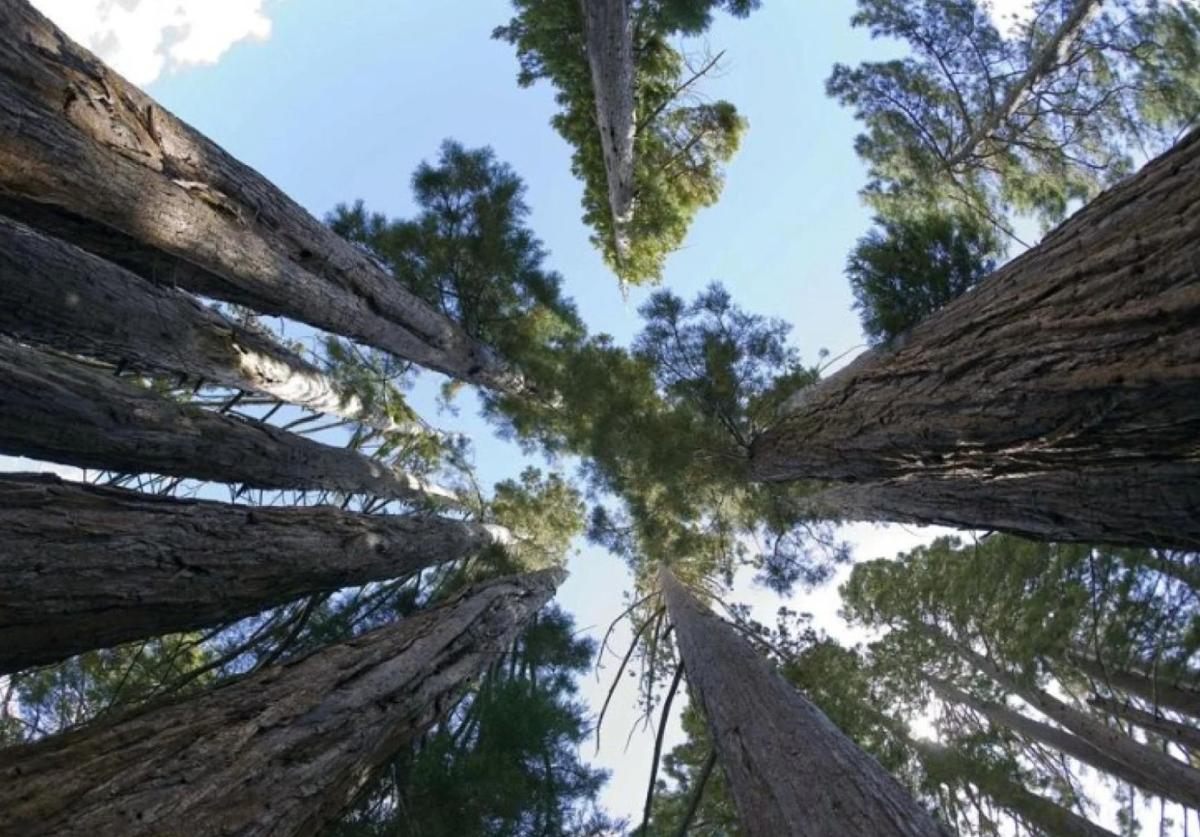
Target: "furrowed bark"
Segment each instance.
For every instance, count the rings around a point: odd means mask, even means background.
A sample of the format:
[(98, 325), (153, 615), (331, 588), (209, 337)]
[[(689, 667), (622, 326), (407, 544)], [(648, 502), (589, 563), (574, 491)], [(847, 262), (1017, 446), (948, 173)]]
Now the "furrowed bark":
[(551, 597), (563, 574), (559, 569), (501, 579), (470, 590), (446, 604), (290, 662), (220, 686), (189, 699), (152, 708), (0, 752), (0, 833), (28, 835), (239, 835), (253, 837), (315, 834), (350, 801), (376, 768), (448, 710), (469, 678), (476, 676), (508, 646), (528, 617)]
[(1148, 711), (1121, 700), (1107, 697), (1094, 696), (1088, 699), (1088, 704), (1104, 713), (1122, 719), (1184, 747), (1200, 752), (1200, 728)]
[(153, 279), (273, 314), (284, 315), (385, 350), (416, 363), (466, 381), (511, 392), (519, 391), (522, 383), (485, 347), (410, 292), (367, 254), (332, 232), (258, 173), (179, 120), (71, 40), (23, 0), (11, 0), (0, 7), (0, 212), (44, 229)]
[(439, 490), (410, 475), (398, 473), (351, 450), (330, 447), (264, 424), (181, 404), (102, 370), (0, 338), (0, 452), (81, 467), (129, 473), (150, 473), (279, 489), (313, 490), (322, 489), (407, 500), (429, 500)]
[(633, 51), (633, 24), (629, 0), (578, 0), (581, 7), (586, 50), (596, 107), (596, 116), (605, 166), (610, 206), (613, 218), (614, 248), (619, 258), (625, 258), (629, 248), (628, 225), (632, 219), (634, 192), (635, 82)]
[(423, 515), (359, 515), (328, 507), (252, 507), (149, 495), (127, 490), (68, 483), (50, 475), (0, 474), (0, 674), (60, 660), (78, 653), (140, 639), (223, 624), (313, 593), (409, 575), (430, 566), (462, 558), (504, 538), (504, 532), (487, 525)]
[(1200, 720), (1200, 692), (1182, 685), (1169, 682), (1165, 677), (1152, 676), (1144, 672), (1102, 663), (1093, 657), (1083, 653), (1067, 652), (1067, 662), (1098, 682), (1144, 700), (1152, 707), (1162, 707)]
[[(880, 519), (928, 520), (947, 519), (975, 528), (1038, 532), (1050, 517), (1059, 536), (1092, 540), (1101, 519), (1109, 518), (1108, 536), (1119, 543), (1146, 543), (1148, 531), (1176, 544), (1200, 544), (1200, 448), (1200, 189), (1200, 132), (1193, 132), (1172, 150), (1077, 213), (1041, 243), (915, 327), (901, 345), (869, 354), (799, 397), (790, 412), (753, 444), (751, 470), (754, 479), (773, 481), (807, 479), (880, 484), (896, 490), (869, 489), (856, 512)], [(881, 493), (887, 501), (872, 509), (868, 502)]]
[(672, 622), (691, 693), (702, 707), (745, 832), (752, 837), (840, 837), (847, 834), (896, 835), (943, 835), (947, 834), (880, 765), (839, 731), (818, 708), (768, 667), (747, 642), (700, 605), (665, 567), (660, 574), (660, 584)]
[(235, 323), (180, 290), (147, 281), (126, 270), (67, 243), (43, 235), (19, 223), (0, 217), (0, 331), (24, 341), (94, 357), (146, 371), (169, 371), (230, 388), (256, 391), (315, 411), (349, 418), (385, 432), (406, 429), (378, 410), (373, 410), (320, 370), (267, 336)]

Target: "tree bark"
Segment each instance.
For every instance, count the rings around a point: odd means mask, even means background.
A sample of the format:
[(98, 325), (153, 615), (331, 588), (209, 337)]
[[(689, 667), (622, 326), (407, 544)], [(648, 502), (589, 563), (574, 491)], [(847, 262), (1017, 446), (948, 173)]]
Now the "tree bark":
[(809, 479), (868, 484), (854, 512), (879, 519), (952, 520), (974, 528), (1037, 532), (1052, 522), (1057, 538), (1091, 540), (1099, 527), (1121, 543), (1200, 545), (1200, 455), (1200, 273), (1200, 130), (1133, 177), (1093, 201), (1042, 242), (915, 327), (900, 345), (871, 352), (793, 401), (786, 416), (752, 444), (752, 478), (770, 481)]
[(448, 603), (282, 665), (273, 666), (188, 699), (90, 725), (0, 753), (0, 833), (28, 835), (237, 835), (256, 837), (315, 834), (352, 799), (374, 770), (450, 708), (466, 680), (475, 676), (514, 639), (522, 623), (551, 597), (563, 571), (548, 570), (498, 580), (468, 591)]
[(324, 489), (406, 500), (428, 500), (433, 489), (415, 476), (398, 473), (351, 450), (330, 447), (270, 426), (181, 404), (99, 369), (0, 338), (0, 452), (81, 467), (129, 473), (150, 473), (266, 488), (308, 490)]
[(227, 623), (312, 593), (409, 575), (432, 565), (464, 557), (506, 537), (498, 527), (425, 515), (359, 515), (328, 507), (252, 507), (148, 495), (128, 490), (67, 483), (51, 475), (0, 475), (0, 674), (61, 660), (72, 655), (125, 642)]
[(690, 691), (700, 703), (746, 833), (752, 837), (839, 837), (846, 834), (943, 836), (947, 834), (878, 763), (840, 732), (818, 708), (769, 668), (746, 641), (696, 602), (665, 567), (660, 574), (660, 585), (675, 632)]
[(606, 173), (609, 199), (613, 220), (614, 248), (619, 258), (625, 258), (629, 248), (628, 225), (632, 219), (634, 194), (635, 92), (636, 81), (633, 54), (633, 24), (629, 0), (578, 0), (581, 7), (585, 44), (596, 108), (596, 115)]
[(264, 334), (243, 327), (174, 288), (151, 283), (122, 268), (64, 242), (43, 235), (19, 223), (0, 217), (0, 331), (23, 340), (148, 371), (178, 373), (222, 386), (262, 393), (315, 411), (346, 417), (385, 432), (404, 428), (381, 411), (373, 409), (314, 366)]
[(967, 783), (973, 785), (1000, 807), (1005, 809), (1041, 833), (1058, 837), (1118, 837), (1114, 833), (1096, 824), (1066, 807), (1030, 791), (1021, 784), (1004, 775), (983, 769), (971, 759), (950, 747), (923, 741), (912, 742), (930, 778), (948, 785)]
[(23, 0), (0, 4), (0, 212), (54, 233), (150, 278), (267, 313), (283, 315), (360, 341), (463, 380), (511, 392), (520, 390), (520, 380), (485, 346), (409, 291), (366, 253), (335, 234), (259, 174), (178, 119), (71, 40)]
[(1161, 707), (1200, 720), (1200, 692), (1182, 685), (1168, 682), (1165, 677), (1157, 677), (1135, 670), (1102, 663), (1088, 654), (1076, 652), (1067, 652), (1067, 662), (1100, 683), (1144, 700), (1152, 707)]
[(1181, 746), (1200, 753), (1200, 728), (1168, 718), (1156, 713), (1144, 710), (1125, 701), (1107, 697), (1094, 696), (1088, 699), (1089, 705), (1105, 713), (1124, 720), (1169, 740)]

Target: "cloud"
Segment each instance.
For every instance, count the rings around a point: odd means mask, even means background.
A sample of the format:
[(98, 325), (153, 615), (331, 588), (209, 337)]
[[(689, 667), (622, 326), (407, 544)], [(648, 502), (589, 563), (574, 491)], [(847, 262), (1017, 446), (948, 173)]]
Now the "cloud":
[(1032, 14), (1032, 0), (990, 0), (990, 10), (992, 18), (1001, 33), (1008, 34), (1012, 32), (1016, 25), (1029, 19)]
[(95, 53), (135, 85), (147, 85), (164, 72), (190, 66), (216, 63), (231, 46), (245, 39), (264, 41), (271, 35), (271, 21), (264, 9), (267, 0), (32, 0), (33, 4), (72, 38)]

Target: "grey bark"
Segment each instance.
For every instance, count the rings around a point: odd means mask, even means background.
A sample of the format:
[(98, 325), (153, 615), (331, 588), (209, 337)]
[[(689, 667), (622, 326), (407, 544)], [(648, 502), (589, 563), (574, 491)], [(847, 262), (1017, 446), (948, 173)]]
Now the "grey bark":
[(94, 648), (226, 623), (316, 592), (403, 576), (475, 553), (490, 543), (504, 540), (505, 531), (486, 525), (425, 515), (359, 515), (328, 507), (252, 507), (148, 495), (122, 489), (73, 484), (49, 475), (17, 474), (0, 477), (0, 674), (53, 662)]
[(613, 219), (614, 248), (619, 258), (625, 258), (629, 248), (628, 226), (632, 218), (635, 188), (634, 184), (636, 119), (635, 112), (635, 71), (633, 55), (633, 23), (629, 0), (578, 0), (581, 7), (586, 50), (596, 108), (596, 117), (606, 173), (609, 201)]
[(264, 424), (181, 404), (101, 369), (0, 338), (0, 452), (81, 467), (129, 473), (149, 473), (278, 489), (329, 490), (407, 500), (428, 500), (427, 486), (419, 478), (397, 472), (352, 450), (330, 447)]
[(1153, 707), (1161, 707), (1189, 716), (1200, 721), (1200, 691), (1172, 682), (1165, 676), (1156, 676), (1145, 672), (1103, 663), (1091, 655), (1081, 652), (1068, 652), (1066, 661), (1098, 682), (1110, 688), (1119, 690), (1143, 700)]
[(900, 346), (871, 353), (802, 395), (787, 415), (752, 444), (752, 478), (769, 481), (819, 480), (867, 485), (854, 512), (877, 519), (948, 520), (973, 528), (1052, 533), (1059, 540), (1102, 539), (1128, 544), (1200, 545), (1200, 456), (1200, 271), (1200, 132), (1193, 132), (1173, 149), (1085, 207), (1042, 242), (915, 327)]
[(37, 837), (44, 835), (148, 835), (272, 837), (315, 834), (352, 800), (373, 771), (450, 708), (465, 682), (483, 670), (515, 638), (523, 622), (552, 596), (563, 572), (546, 570), (498, 580), (468, 591), (444, 605), (173, 704), (162, 705), (0, 752), (0, 833)]
[(1200, 752), (1200, 727), (1165, 717), (1159, 713), (1147, 711), (1128, 702), (1109, 697), (1094, 696), (1088, 699), (1089, 705), (1105, 713), (1124, 720), (1171, 741), (1181, 746)]
[(182, 291), (147, 281), (126, 270), (67, 243), (45, 236), (22, 224), (0, 217), (0, 331), (25, 341), (110, 361), (145, 371), (169, 371), (230, 388), (256, 391), (315, 411), (346, 417), (383, 431), (405, 429), (381, 411), (372, 409), (320, 370), (267, 336), (235, 323)]
[(701, 706), (746, 833), (752, 837), (840, 837), (847, 834), (943, 836), (947, 834), (879, 764), (836, 728), (817, 707), (768, 667), (746, 640), (699, 604), (665, 567), (660, 574), (660, 585), (674, 629), (690, 692)]
[(486, 347), (471, 338), (453, 322), (407, 290), (365, 252), (336, 235), (259, 174), (165, 110), (70, 39), (23, 0), (0, 3), (0, 212), (44, 229), (153, 279), (268, 313), (283, 315), (379, 348), (460, 379), (507, 391), (519, 391), (522, 382)]

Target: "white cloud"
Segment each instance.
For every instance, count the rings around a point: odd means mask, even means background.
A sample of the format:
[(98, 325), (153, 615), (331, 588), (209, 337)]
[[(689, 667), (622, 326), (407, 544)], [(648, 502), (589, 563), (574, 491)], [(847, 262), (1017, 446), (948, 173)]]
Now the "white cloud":
[(147, 85), (164, 72), (191, 65), (214, 64), (234, 44), (245, 39), (266, 40), (271, 34), (271, 20), (264, 11), (265, 0), (32, 0), (33, 4), (72, 38), (95, 53), (134, 84)]
[(1003, 33), (1007, 34), (1012, 32), (1016, 25), (1029, 19), (1032, 13), (1032, 0), (991, 0), (990, 5), (991, 15), (998, 29)]

